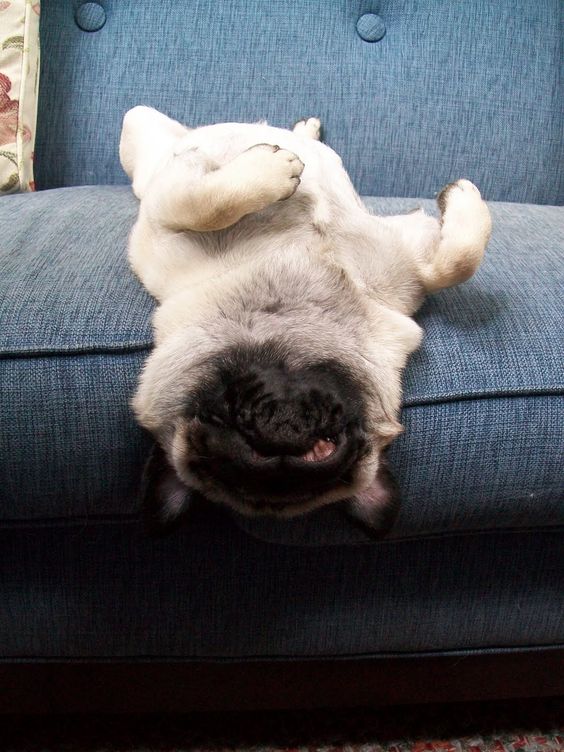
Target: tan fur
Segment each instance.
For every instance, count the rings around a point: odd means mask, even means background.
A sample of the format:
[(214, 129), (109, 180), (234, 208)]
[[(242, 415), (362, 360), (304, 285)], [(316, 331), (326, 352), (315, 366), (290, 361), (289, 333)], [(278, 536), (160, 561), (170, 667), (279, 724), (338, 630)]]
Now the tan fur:
[[(401, 374), (410, 353), (418, 347), (422, 333), (411, 317), (427, 293), (465, 281), (480, 265), (491, 230), (490, 214), (475, 185), (463, 179), (446, 188), (440, 196), (441, 221), (420, 212), (396, 217), (371, 216), (357, 195), (338, 155), (319, 141), (320, 123), (314, 118), (297, 123), (293, 131), (257, 124), (218, 124), (190, 130), (149, 108), (138, 106), (125, 115), (120, 148), (121, 160), (140, 202), (139, 217), (130, 237), (129, 260), (134, 271), (160, 304), (154, 318), (156, 348), (146, 363), (133, 404), (138, 420), (167, 445), (173, 466), (186, 483), (194, 482), (185, 467), (188, 437), (181, 412), (183, 395), (206, 376), (206, 359), (232, 344), (264, 342), (274, 337), (287, 344), (289, 361), (297, 367), (327, 356), (339, 359), (362, 378), (373, 449), (359, 465), (353, 490), (362, 490), (374, 475), (381, 449), (400, 432)], [(350, 495), (350, 487), (311, 501), (301, 511)], [(269, 301), (283, 300), (283, 315), (267, 314)], [(235, 498), (218, 500), (238, 506)]]

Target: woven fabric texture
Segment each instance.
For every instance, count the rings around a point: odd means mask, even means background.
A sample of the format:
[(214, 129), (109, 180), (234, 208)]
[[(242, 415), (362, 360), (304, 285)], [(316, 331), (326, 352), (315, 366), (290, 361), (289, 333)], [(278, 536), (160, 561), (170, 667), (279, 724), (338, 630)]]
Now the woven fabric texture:
[[(150, 350), (153, 301), (128, 269), (125, 248), (138, 205), (128, 188), (107, 186), (55, 190), (0, 199), (1, 252), (0, 303), (0, 375), (3, 397), (0, 412), (0, 516), (3, 520), (86, 519), (137, 513), (139, 479), (152, 439), (135, 425), (129, 404), (143, 362)], [(403, 420), (407, 431), (393, 446), (390, 459), (402, 490), (403, 508), (393, 535), (405, 537), (479, 529), (552, 526), (564, 523), (560, 494), (562, 374), (561, 284), (562, 209), (492, 203), (495, 229), (485, 263), (472, 281), (429, 299), (417, 317), (427, 333), (421, 350), (412, 359), (406, 372)], [(249, 531), (273, 541), (301, 544), (356, 543), (366, 539), (334, 508), (297, 521), (238, 520)], [(389, 214), (413, 208), (413, 200), (366, 199), (372, 209)]]
[(31, 657), (231, 658), (261, 656), (288, 658), (303, 656), (341, 656), (524, 648), (555, 645), (564, 641), (564, 613), (561, 607), (559, 574), (564, 567), (564, 547), (559, 532), (495, 533), (372, 545), (309, 548), (268, 544), (245, 534), (223, 515), (208, 513), (164, 540), (151, 540), (139, 524), (90, 522), (64, 528), (60, 525), (0, 529), (0, 658)]
[[(488, 199), (551, 204), (564, 202), (562, 124), (564, 100), (561, 77), (563, 4), (555, 0), (468, 0), (460, 4), (442, 0), (381, 0), (375, 9), (373, 0), (275, 0), (267, 5), (260, 0), (177, 0), (103, 1), (104, 24), (94, 31), (84, 30), (85, 20), (72, 0), (52, 0), (42, 9), (42, 47), (49, 52), (43, 59), (37, 151), (38, 187), (127, 182), (116, 158), (121, 121), (126, 110), (137, 104), (151, 105), (191, 126), (212, 122), (265, 120), (285, 128), (308, 114), (321, 117), (326, 138), (342, 156), (359, 191), (367, 195), (432, 197), (444, 184), (463, 176), (475, 181)], [(364, 41), (366, 14), (379, 14), (380, 41)]]

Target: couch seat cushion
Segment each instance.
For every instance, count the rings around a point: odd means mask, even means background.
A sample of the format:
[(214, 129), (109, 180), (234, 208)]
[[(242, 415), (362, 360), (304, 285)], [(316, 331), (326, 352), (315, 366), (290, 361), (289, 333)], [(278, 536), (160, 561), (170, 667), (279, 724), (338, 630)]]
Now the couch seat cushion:
[[(136, 426), (128, 405), (140, 368), (151, 347), (150, 315), (155, 304), (127, 268), (126, 241), (138, 206), (128, 187), (90, 186), (0, 198), (0, 388), (0, 518), (6, 522), (109, 519), (138, 513), (138, 480), (151, 439)], [(399, 538), (498, 528), (549, 527), (564, 522), (561, 469), (562, 433), (562, 261), (564, 209), (554, 207), (493, 203), (494, 231), (485, 264), (470, 282), (430, 298), (416, 317), (427, 333), (422, 348), (411, 360), (406, 373), (403, 419), (407, 431), (392, 447), (390, 459), (402, 489), (403, 508), (392, 535)], [(247, 530), (270, 540), (298, 544), (356, 543), (365, 539), (336, 509), (327, 509), (303, 519), (288, 522), (237, 519)], [(419, 205), (433, 209), (430, 200), (365, 199), (371, 208), (382, 213), (398, 213)]]

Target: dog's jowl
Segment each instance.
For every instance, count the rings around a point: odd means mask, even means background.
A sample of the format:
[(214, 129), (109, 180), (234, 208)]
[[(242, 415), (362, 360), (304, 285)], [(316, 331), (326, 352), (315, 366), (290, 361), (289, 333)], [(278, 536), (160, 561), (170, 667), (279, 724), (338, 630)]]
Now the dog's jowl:
[(426, 294), (467, 280), (480, 265), (491, 230), (490, 214), (475, 185), (464, 179), (445, 187), (438, 197), (439, 220), (421, 211), (391, 218), (371, 215), (360, 200), (337, 154), (319, 141), (320, 123), (315, 117), (298, 122), (292, 131), (259, 124), (228, 123), (190, 129), (147, 107), (136, 107), (125, 115), (120, 148), (121, 161), (140, 200), (139, 215), (130, 237), (129, 258), (133, 270), (159, 303), (154, 319), (155, 347), (144, 368), (133, 404), (139, 423), (153, 433), (157, 444), (145, 471), (146, 507), (165, 526), (186, 512), (196, 494), (245, 514), (290, 517), (336, 502), (371, 531), (390, 528), (397, 508), (397, 489), (385, 462), (384, 450), (400, 431), (401, 374), (409, 354), (420, 344), (421, 330), (411, 318)]

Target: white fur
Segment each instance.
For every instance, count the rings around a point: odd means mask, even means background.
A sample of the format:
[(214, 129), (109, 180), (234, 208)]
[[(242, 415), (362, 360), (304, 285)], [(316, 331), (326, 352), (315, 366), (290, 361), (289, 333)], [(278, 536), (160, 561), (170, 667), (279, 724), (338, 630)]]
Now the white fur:
[[(409, 355), (420, 344), (421, 330), (410, 317), (420, 305), (425, 294), (467, 279), (480, 264), (491, 230), (490, 214), (475, 185), (462, 179), (443, 192), (443, 211), (440, 221), (420, 211), (395, 218), (371, 216), (355, 191), (338, 155), (319, 141), (320, 123), (315, 117), (299, 122), (292, 131), (259, 124), (228, 123), (188, 129), (147, 107), (136, 107), (125, 115), (120, 148), (121, 161), (140, 200), (139, 217), (130, 237), (129, 258), (132, 268), (160, 304), (154, 319), (156, 347), (144, 370), (133, 406), (141, 423), (161, 437), (181, 422), (179, 394), (203, 376), (207, 357), (236, 342), (260, 343), (275, 335), (294, 345), (296, 366), (311, 355), (336, 357), (364, 376), (374, 449), (358, 470), (356, 488), (367, 487), (377, 467), (379, 451), (401, 430), (398, 420), (401, 398), (401, 372)], [(285, 302), (284, 317), (262, 315), (262, 303), (275, 293)], [(176, 445), (175, 467), (182, 476), (182, 457)]]

